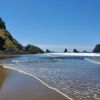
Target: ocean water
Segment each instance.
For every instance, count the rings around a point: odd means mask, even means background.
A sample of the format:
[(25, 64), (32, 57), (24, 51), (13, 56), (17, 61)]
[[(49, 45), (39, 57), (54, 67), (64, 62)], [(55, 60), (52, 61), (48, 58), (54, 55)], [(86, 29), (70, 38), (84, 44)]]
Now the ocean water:
[(46, 54), (39, 54), (35, 55), (24, 55), (14, 58), (9, 58), (4, 60), (0, 60), (0, 64), (4, 64), (6, 67), (16, 69), (37, 77), (40, 80), (44, 83), (61, 93), (72, 100), (100, 100), (100, 57), (90, 56), (89, 57), (85, 56), (61, 56), (61, 55), (59, 56), (55, 54), (55, 56)]

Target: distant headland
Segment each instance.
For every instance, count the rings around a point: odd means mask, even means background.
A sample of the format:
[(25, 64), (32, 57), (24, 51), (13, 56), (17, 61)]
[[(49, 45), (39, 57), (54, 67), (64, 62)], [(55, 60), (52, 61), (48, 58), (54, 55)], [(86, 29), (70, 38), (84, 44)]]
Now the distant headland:
[[(5, 54), (31, 54), (44, 53), (44, 52), (43, 50), (38, 47), (31, 44), (29, 44), (26, 46), (24, 46), (19, 42), (15, 39), (13, 37), (10, 33), (10, 32), (7, 31), (5, 23), (2, 19), (1, 17), (0, 19), (0, 54), (4, 53)], [(96, 45), (96, 46), (93, 50), (94, 53), (100, 53), (100, 44)], [(45, 52), (47, 53), (50, 53), (55, 51), (50, 51), (48, 48)], [(74, 54), (75, 53), (79, 53), (79, 52), (77, 49), (73, 49)], [(69, 51), (65, 48), (64, 53), (65, 51), (65, 53)], [(88, 51), (84, 51), (82, 52), (86, 52)]]
[(27, 54), (28, 53), (33, 54), (40, 53), (44, 53), (44, 51), (38, 47), (37, 47), (33, 45), (29, 44), (26, 46), (24, 46), (15, 39), (14, 39), (10, 33), (10, 32), (7, 31), (5, 23), (2, 19), (1, 17), (0, 19), (0, 52), (10, 53), (17, 54)]

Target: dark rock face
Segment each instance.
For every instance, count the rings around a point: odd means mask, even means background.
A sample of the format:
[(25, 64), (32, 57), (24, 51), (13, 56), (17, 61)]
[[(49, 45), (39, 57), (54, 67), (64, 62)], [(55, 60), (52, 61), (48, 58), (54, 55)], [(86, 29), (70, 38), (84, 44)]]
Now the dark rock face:
[(65, 48), (64, 52), (67, 52), (67, 49)]
[(0, 18), (0, 29), (5, 29), (6, 30), (5, 22)]
[(100, 44), (97, 44), (94, 49), (93, 52), (96, 53), (100, 53)]
[(46, 53), (50, 53), (52, 52), (48, 49), (46, 49)]
[(5, 48), (4, 49), (3, 45), (5, 42), (0, 36), (0, 50), (4, 50)]
[(0, 50), (3, 51), (1, 50), (5, 51), (3, 50), (17, 51), (23, 50), (23, 46), (16, 40), (12, 37), (10, 33), (6, 30), (5, 22), (0, 18)]
[(11, 36), (9, 32), (4, 29), (0, 29), (0, 50), (7, 50), (18, 51), (23, 50), (23, 46), (16, 40)]
[(74, 53), (78, 53), (79, 51), (76, 49), (73, 50)]
[(87, 53), (88, 52), (84, 50), (83, 53)]
[(13, 38), (11, 34), (6, 30), (5, 22), (0, 18), (0, 52), (8, 53), (12, 54), (10, 53), (15, 54), (23, 54), (27, 52), (28, 53), (43, 53), (43, 51), (39, 48), (35, 46), (31, 45), (28, 45), (24, 48), (17, 40)]
[(30, 44), (28, 44), (28, 45), (24, 47), (24, 51), (27, 52), (31, 53), (32, 54), (43, 53), (45, 52), (38, 47), (34, 46)]

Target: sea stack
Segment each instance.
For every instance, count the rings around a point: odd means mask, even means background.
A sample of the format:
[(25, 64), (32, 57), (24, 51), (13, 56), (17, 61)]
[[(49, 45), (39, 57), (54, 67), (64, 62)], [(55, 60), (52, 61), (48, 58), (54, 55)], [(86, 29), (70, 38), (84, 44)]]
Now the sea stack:
[(100, 53), (100, 44), (97, 44), (94, 49), (93, 52), (96, 53)]

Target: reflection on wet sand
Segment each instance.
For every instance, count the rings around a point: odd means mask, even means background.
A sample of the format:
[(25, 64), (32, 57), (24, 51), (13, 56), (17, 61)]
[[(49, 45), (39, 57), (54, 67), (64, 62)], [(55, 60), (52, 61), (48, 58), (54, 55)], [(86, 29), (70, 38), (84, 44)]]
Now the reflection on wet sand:
[(8, 76), (8, 74), (5, 68), (2, 67), (2, 65), (0, 65), (0, 89), (1, 89), (4, 83)]
[(3, 68), (4, 67), (0, 66), (0, 100), (70, 100), (68, 99), (55, 91), (46, 87), (46, 86), (42, 84), (37, 80), (33, 77), (31, 77), (27, 75), (20, 73), (17, 71), (12, 70)]

